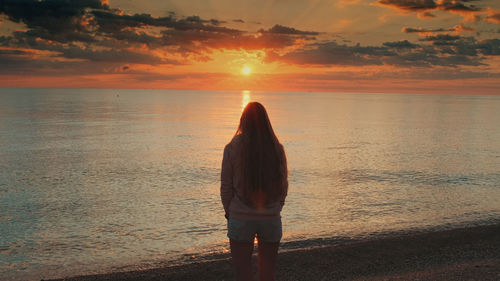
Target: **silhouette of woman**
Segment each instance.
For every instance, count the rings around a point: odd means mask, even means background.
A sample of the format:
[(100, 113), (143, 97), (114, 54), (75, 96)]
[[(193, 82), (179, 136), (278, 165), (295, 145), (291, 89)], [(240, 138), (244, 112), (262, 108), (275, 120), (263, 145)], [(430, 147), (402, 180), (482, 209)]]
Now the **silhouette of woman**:
[(225, 146), (222, 163), (221, 182), (221, 198), (228, 224), (228, 237), (230, 241), (231, 254), (237, 280), (254, 280), (251, 268), (251, 260), (254, 244), (254, 238), (257, 237), (258, 243), (258, 272), (259, 280), (275, 280), (275, 267), (282, 230), (280, 213), (284, 204), (288, 188), (286, 155), (283, 147), (275, 135), (266, 111), (262, 104), (255, 102), (251, 102), (245, 108), (241, 116), (239, 126), (236, 133), (229, 144)]

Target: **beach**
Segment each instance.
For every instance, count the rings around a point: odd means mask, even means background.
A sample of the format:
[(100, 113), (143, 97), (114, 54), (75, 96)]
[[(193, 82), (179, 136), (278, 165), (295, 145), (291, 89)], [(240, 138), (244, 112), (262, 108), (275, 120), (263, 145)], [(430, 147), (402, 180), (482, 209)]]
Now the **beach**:
[[(500, 280), (500, 224), (489, 225), (438, 231), (421, 231), (405, 234), (396, 234), (372, 239), (350, 242), (334, 245), (326, 245), (309, 249), (300, 249), (280, 252), (278, 259), (277, 280)], [(82, 281), (87, 280), (234, 280), (230, 258), (226, 257), (218, 260), (145, 270), (73, 277), (68, 277), (60, 280)], [(256, 262), (254, 254), (254, 267)]]

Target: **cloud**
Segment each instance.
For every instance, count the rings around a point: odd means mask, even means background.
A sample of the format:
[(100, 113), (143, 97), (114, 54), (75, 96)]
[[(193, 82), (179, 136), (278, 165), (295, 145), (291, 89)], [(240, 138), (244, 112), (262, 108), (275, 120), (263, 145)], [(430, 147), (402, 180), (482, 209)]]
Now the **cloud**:
[(437, 29), (432, 29), (417, 27), (404, 27), (401, 31), (404, 33), (424, 33), (437, 32), (441, 32), (446, 30), (441, 28)]
[(500, 39), (490, 39), (477, 41), (474, 37), (465, 37), (446, 34), (436, 34), (420, 39), (420, 44), (412, 43), (407, 40), (390, 42), (385, 42), (380, 46), (368, 46), (339, 44), (335, 41), (309, 44), (301, 48), (282, 55), (271, 52), (267, 53), (267, 61), (279, 61), (291, 64), (325, 66), (375, 66), (386, 65), (400, 67), (436, 67), (478, 66), (485, 65), (488, 61), (488, 56), (500, 56)]
[(405, 41), (386, 42), (383, 43), (383, 45), (390, 48), (403, 49), (413, 49), (418, 47), (418, 45), (416, 44), (411, 43), (407, 40), (403, 40)]
[(428, 36), (422, 39), (419, 40), (422, 41), (429, 41), (433, 42), (434, 45), (452, 45), (456, 43), (461, 38), (460, 36), (456, 36), (445, 34), (440, 34), (438, 35), (432, 36)]
[(51, 52), (51, 57), (55, 58), (74, 59), (98, 62), (129, 63), (134, 63), (155, 65), (160, 64), (180, 64), (180, 62), (166, 58), (162, 58), (155, 54), (146, 50), (122, 47), (113, 48), (114, 44), (110, 44), (110, 46), (106, 46), (102, 44), (98, 46), (75, 44), (63, 44), (39, 39), (37, 35), (30, 31), (23, 32), (21, 31), (15, 31), (11, 37), (0, 37), (0, 45), (15, 48), (22, 48), (45, 51)]
[(45, 39), (54, 40), (65, 42), (69, 40), (84, 40), (90, 38), (88, 27), (90, 18), (87, 12), (88, 9), (93, 9), (108, 10), (109, 6), (99, 0), (75, 0), (71, 1), (57, 0), (46, 1), (30, 0), (3, 0), (0, 4), (0, 14), (5, 14), (8, 20), (18, 23), (24, 23), (32, 32)]
[(380, 5), (392, 7), (401, 10), (409, 12), (417, 12), (419, 18), (431, 18), (436, 17), (429, 11), (438, 10), (459, 13), (465, 16), (484, 10), (470, 2), (479, 2), (480, 0), (413, 0), (378, 0), (376, 3)]
[(81, 48), (77, 46), (74, 46), (70, 48), (61, 48), (59, 51), (62, 57), (72, 59), (83, 59), (98, 62), (113, 62), (126, 63), (147, 64), (151, 65), (164, 64), (180, 64), (179, 62), (159, 57), (146, 52), (141, 52), (133, 50), (121, 49), (116, 50), (110, 49), (103, 50), (97, 49)]
[[(419, 40), (431, 42), (438, 49), (435, 49), (439, 51), (444, 54), (461, 55), (480, 58), (478, 59), (482, 60), (486, 60), (486, 56), (496, 56), (500, 55), (500, 39), (486, 39), (477, 41), (474, 37), (468, 37), (445, 35), (441, 34), (436, 36), (428, 36)], [(483, 57), (478, 56), (482, 55)]]
[(0, 75), (8, 75), (35, 76), (60, 76), (83, 75), (105, 74), (114, 73), (122, 63), (104, 61), (99, 62), (95, 61), (67, 60), (63, 59), (54, 59), (50, 52), (42, 51), (34, 49), (12, 50), (6, 49), (0, 49), (0, 63), (2, 66), (0, 69)]
[(225, 21), (214, 19), (203, 19), (198, 16), (178, 17), (173, 13), (163, 17), (155, 17), (149, 14), (128, 14), (110, 7), (104, 0), (2, 0), (0, 4), (0, 15), (13, 22), (25, 24), (27, 29), (15, 31), (0, 40), (0, 46), (15, 48), (30, 48), (52, 52), (53, 58), (73, 59), (98, 62), (152, 64), (183, 64), (192, 61), (202, 61), (209, 60), (212, 49), (240, 49), (245, 50), (268, 49), (280, 49), (294, 45), (302, 39), (311, 39), (319, 32), (305, 31), (281, 25), (276, 25), (268, 29), (260, 29), (256, 34), (224, 26)]
[(463, 70), (455, 68), (444, 71), (442, 68), (430, 69), (425, 68), (417, 69), (395, 69), (387, 68), (383, 71), (374, 71), (369, 69), (365, 70), (346, 70), (332, 71), (324, 73), (293, 74), (286, 77), (286, 78), (290, 79), (290, 77), (297, 79), (302, 79), (316, 81), (341, 80), (358, 80), (365, 81), (372, 80), (377, 81), (383, 79), (398, 79), (433, 80), (451, 80), (481, 78), (488, 78), (493, 77), (500, 78), (500, 72), (492, 72)]
[(438, 5), (438, 8), (444, 10), (448, 11), (465, 12), (470, 12), (479, 11), (482, 9), (474, 5), (466, 5), (465, 3), (476, 1), (479, 1), (477, 0), (441, 0)]
[(276, 24), (271, 28), (267, 30), (261, 29), (258, 31), (262, 33), (279, 34), (298, 35), (319, 35), (319, 32), (297, 30), (297, 29)]
[(474, 32), (477, 30), (474, 28), (469, 26), (465, 26), (462, 22), (462, 24), (456, 25), (455, 26), (448, 29), (448, 31), (453, 31), (458, 33), (469, 32)]
[(425, 12), (425, 11), (438, 9), (448, 11), (456, 11), (458, 12), (463, 11), (472, 12), (481, 10), (481, 8), (471, 4), (465, 4), (471, 2), (478, 1), (480, 0), (443, 0), (439, 1), (431, 0), (378, 0), (377, 3), (384, 5), (391, 6), (402, 10), (418, 12)]
[(26, 55), (31, 53), (25, 50), (9, 49), (0, 49), (0, 56), (5, 57), (7, 57), (13, 55), (17, 55), (15, 56), (22, 55)]
[(488, 12), (488, 16), (486, 18), (487, 21), (494, 23), (500, 23), (500, 11), (490, 10)]
[(420, 12), (419, 14), (418, 12), (418, 17), (422, 19), (429, 19), (437, 17), (433, 14), (429, 12)]
[(384, 5), (391, 6), (402, 10), (413, 11), (422, 11), (436, 9), (438, 6), (434, 0), (378, 0), (377, 3)]
[(284, 55), (279, 55), (269, 51), (266, 58), (271, 61), (280, 61), (294, 64), (305, 65), (332, 65), (351, 66), (374, 65), (380, 65), (383, 63), (380, 57), (389, 56), (393, 56), (397, 53), (390, 52), (388, 48), (382, 47), (366, 47), (358, 45), (353, 46), (341, 45), (334, 41), (330, 42), (309, 44), (308, 49), (304, 49), (293, 51)]
[(486, 39), (481, 41), (476, 44), (476, 48), (480, 50), (484, 55), (496, 56), (500, 55), (500, 39)]
[(468, 32), (472, 32), (477, 31), (473, 28), (460, 23), (460, 25), (455, 25), (454, 27), (446, 28), (441, 28), (433, 29), (417, 27), (404, 27), (402, 30), (403, 33), (426, 33), (447, 32), (454, 32), (459, 33)]
[(216, 32), (237, 34), (243, 32), (238, 30), (219, 26), (221, 24), (225, 22), (213, 19), (209, 20), (204, 20), (197, 16), (190, 16), (185, 18), (177, 19), (174, 14), (172, 14), (166, 17), (154, 17), (149, 14), (138, 14), (130, 15), (119, 13), (112, 11), (95, 10), (90, 13), (94, 16), (99, 31), (106, 33), (113, 33), (124, 29), (131, 28), (146, 27), (144, 26), (171, 28), (171, 29), (183, 31), (195, 30), (209, 32)]
[(210, 51), (210, 49), (245, 50), (280, 49), (295, 45), (299, 40), (306, 39), (313, 39), (312, 34), (319, 34), (314, 32), (296, 30), (296, 29), (283, 26), (275, 26), (267, 30), (261, 29), (255, 34), (240, 32), (236, 33), (230, 32), (208, 32), (200, 30), (180, 30), (170, 29), (161, 31), (162, 39), (164, 45), (177, 45), (182, 46), (182, 49), (189, 50), (194, 52), (205, 51)]

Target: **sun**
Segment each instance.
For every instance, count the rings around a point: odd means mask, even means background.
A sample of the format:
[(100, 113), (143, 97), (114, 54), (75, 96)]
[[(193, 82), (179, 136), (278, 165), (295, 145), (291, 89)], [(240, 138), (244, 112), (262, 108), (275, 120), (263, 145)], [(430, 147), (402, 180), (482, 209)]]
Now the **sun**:
[(250, 67), (248, 66), (244, 66), (241, 71), (243, 75), (250, 75), (251, 71), (252, 71)]

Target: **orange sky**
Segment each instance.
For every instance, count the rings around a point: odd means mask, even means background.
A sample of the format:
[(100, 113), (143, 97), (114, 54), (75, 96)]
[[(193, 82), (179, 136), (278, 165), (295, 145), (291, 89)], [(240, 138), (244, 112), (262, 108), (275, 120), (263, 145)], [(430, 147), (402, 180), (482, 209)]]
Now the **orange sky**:
[[(141, 88), (230, 90), (352, 92), (500, 94), (500, 2), (492, 0), (413, 0), (263, 1), (158, 1), (104, 1), (96, 0), (74, 1), (25, 1), (5, 0), (0, 7), (0, 87), (36, 87)], [(248, 73), (241, 72), (245, 67)]]

